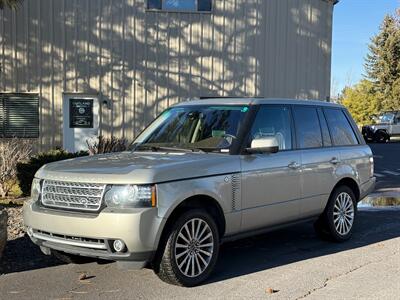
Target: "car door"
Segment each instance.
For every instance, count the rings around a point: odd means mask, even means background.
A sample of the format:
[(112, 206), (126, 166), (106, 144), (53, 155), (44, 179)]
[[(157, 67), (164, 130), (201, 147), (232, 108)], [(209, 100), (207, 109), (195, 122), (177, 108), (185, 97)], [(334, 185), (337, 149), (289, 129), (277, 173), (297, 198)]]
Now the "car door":
[(258, 111), (249, 133), (247, 144), (249, 147), (253, 138), (259, 138), (265, 136), (275, 136), (279, 144), (279, 152), (271, 154), (250, 154), (241, 156), (242, 178), (242, 203), (243, 207), (242, 220), (242, 231), (246, 231), (287, 222), (297, 219), (299, 216), (299, 200), (301, 196), (300, 181), (300, 152), (293, 149), (293, 133), (291, 113), (289, 106), (281, 105), (261, 105)]
[(321, 109), (315, 106), (293, 106), (293, 115), (296, 132), (297, 147), (300, 151), (302, 168), (301, 176), (302, 196), (300, 207), (300, 217), (305, 218), (321, 214), (327, 203), (331, 191), (335, 183), (334, 177), (336, 169), (340, 161), (338, 149), (333, 147), (325, 118)]
[(395, 115), (393, 124), (390, 127), (390, 134), (393, 135), (400, 135), (400, 112), (396, 112), (398, 113)]

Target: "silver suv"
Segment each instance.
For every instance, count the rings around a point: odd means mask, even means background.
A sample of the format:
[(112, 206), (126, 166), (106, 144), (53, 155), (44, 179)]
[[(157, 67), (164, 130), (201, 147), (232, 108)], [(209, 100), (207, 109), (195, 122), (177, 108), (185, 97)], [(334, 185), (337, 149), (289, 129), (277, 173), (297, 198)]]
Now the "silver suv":
[(357, 202), (373, 190), (375, 185), (373, 156), (345, 107), (322, 102), (287, 100), (239, 99), (210, 99), (185, 102), (167, 109), (137, 137), (132, 151), (66, 160), (46, 165), (38, 171), (32, 185), (32, 199), (24, 206), (24, 219), (28, 234), (45, 254), (53, 254), (66, 261), (74, 261), (83, 256), (114, 260), (119, 264), (139, 268), (151, 263), (156, 274), (164, 281), (182, 286), (194, 286), (208, 278), (217, 261), (220, 244), (228, 240), (237, 239), (305, 221), (314, 220), (316, 232), (322, 237), (341, 242), (350, 238), (357, 215)]

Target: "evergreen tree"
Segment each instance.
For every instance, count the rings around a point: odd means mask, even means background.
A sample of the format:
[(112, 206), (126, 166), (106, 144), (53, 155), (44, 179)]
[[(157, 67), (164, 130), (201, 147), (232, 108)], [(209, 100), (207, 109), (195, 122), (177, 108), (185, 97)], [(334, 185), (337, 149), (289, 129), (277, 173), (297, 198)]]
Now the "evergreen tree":
[(367, 78), (372, 82), (374, 92), (381, 96), (379, 106), (379, 110), (387, 110), (400, 109), (400, 23), (399, 19), (400, 13), (398, 10), (395, 15), (391, 16), (390, 15), (386, 16), (381, 26), (378, 34), (372, 38), (369, 47), (369, 54), (367, 55), (365, 65)]

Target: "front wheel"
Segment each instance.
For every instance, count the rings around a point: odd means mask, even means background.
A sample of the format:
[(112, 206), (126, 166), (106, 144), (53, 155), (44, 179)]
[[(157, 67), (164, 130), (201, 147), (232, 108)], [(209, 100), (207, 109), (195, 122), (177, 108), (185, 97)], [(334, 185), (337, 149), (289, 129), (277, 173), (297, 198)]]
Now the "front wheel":
[(328, 238), (338, 242), (342, 242), (348, 240), (352, 234), (357, 211), (357, 202), (353, 192), (348, 186), (340, 186), (334, 190), (328, 202), (326, 209), (315, 224), (314, 224), (317, 234), (324, 238)]
[(219, 249), (219, 235), (217, 226), (212, 216), (205, 211), (201, 210), (192, 210), (184, 213), (176, 222), (168, 234), (164, 250), (155, 267), (155, 273), (164, 281), (171, 284), (190, 287), (195, 286), (207, 279), (213, 270), (217, 260)]

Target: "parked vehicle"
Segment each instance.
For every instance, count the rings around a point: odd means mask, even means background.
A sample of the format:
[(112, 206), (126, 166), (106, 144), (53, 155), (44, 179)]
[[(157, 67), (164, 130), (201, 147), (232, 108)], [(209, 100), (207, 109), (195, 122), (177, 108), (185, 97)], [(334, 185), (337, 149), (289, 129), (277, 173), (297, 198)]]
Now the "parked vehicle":
[(400, 136), (400, 111), (389, 111), (391, 112), (386, 112), (379, 116), (376, 125), (367, 125), (362, 127), (362, 134), (364, 138), (367, 142), (371, 142), (384, 143), (389, 142), (391, 137)]
[(31, 240), (40, 247), (45, 254), (54, 254), (67, 262), (83, 256), (114, 260), (123, 265), (138, 268), (150, 263), (159, 277), (169, 283), (186, 286), (196, 286), (209, 277), (217, 261), (220, 243), (307, 221), (314, 220), (316, 232), (322, 237), (338, 242), (346, 241), (351, 237), (357, 216), (357, 203), (373, 190), (375, 184), (373, 155), (345, 107), (324, 102), (287, 100), (239, 99), (208, 99), (184, 102), (166, 110), (137, 137), (132, 151), (79, 158), (48, 164), (38, 171), (32, 185), (32, 199), (24, 206), (24, 221)]

